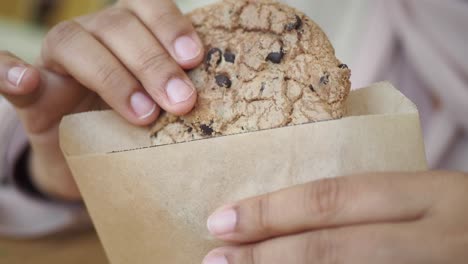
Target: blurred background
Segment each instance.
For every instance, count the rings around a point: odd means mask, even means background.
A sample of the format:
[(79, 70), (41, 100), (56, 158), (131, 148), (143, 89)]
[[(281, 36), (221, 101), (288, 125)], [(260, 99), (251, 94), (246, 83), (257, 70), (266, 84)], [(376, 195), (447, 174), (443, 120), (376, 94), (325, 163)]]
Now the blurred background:
[(47, 29), (59, 22), (68, 19), (84, 14), (95, 11), (112, 2), (108, 0), (16, 0), (12, 1), (6, 0), (0, 0), (0, 50), (7, 50), (28, 61), (31, 62), (39, 55), (41, 41)]
[[(61, 21), (99, 10), (107, 5), (112, 4), (113, 0), (17, 0), (13, 1), (5, 0), (0, 0), (0, 50), (8, 50), (28, 61), (33, 61), (39, 53), (41, 41), (47, 29)], [(323, 27), (334, 43), (340, 57), (347, 61), (353, 57), (349, 47), (355, 45), (360, 34), (356, 34), (356, 29), (361, 27), (364, 22), (370, 0), (352, 0), (348, 1), (334, 0), (327, 1), (317, 0), (290, 0), (289, 3), (297, 6), (307, 13)], [(176, 0), (182, 10), (186, 12), (192, 9), (216, 1), (214, 0)]]

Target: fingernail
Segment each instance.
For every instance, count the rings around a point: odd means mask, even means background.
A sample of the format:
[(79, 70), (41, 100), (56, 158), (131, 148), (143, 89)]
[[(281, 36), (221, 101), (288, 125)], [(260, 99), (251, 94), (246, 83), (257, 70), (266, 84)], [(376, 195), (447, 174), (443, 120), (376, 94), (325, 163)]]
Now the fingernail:
[(193, 59), (197, 57), (201, 52), (201, 48), (199, 44), (191, 37), (187, 36), (182, 36), (175, 40), (174, 46), (175, 52), (179, 59), (185, 61)]
[(16, 87), (17, 87), (20, 85), (23, 78), (28, 69), (25, 67), (12, 67), (8, 72), (7, 77), (9, 82)]
[(131, 96), (130, 100), (131, 106), (137, 115), (139, 119), (145, 119), (152, 115), (156, 110), (157, 108), (155, 102), (142, 92), (136, 92)]
[(188, 85), (187, 83), (180, 79), (171, 79), (167, 84), (166, 91), (169, 98), (172, 104), (175, 104), (187, 101), (193, 94), (194, 92), (194, 88)]
[(221, 256), (217, 255), (218, 256), (209, 256), (204, 259), (202, 264), (229, 264), (227, 258), (225, 256)]
[(226, 210), (215, 213), (208, 218), (207, 225), (208, 230), (214, 235), (222, 235), (234, 232), (237, 222), (237, 214), (235, 210), (233, 209), (229, 209), (227, 210)]

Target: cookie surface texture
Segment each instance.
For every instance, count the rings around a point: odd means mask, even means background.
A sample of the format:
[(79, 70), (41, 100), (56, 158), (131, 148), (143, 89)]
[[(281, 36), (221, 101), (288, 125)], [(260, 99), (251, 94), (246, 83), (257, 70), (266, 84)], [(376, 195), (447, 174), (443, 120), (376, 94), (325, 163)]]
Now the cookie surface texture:
[(341, 118), (344, 114), (344, 103), (350, 90), (350, 69), (335, 57), (334, 49), (324, 32), (313, 21), (300, 11), (285, 5), (268, 0), (260, 0), (253, 3), (245, 0), (225, 0), (225, 1), (196, 10), (188, 14), (205, 45), (205, 59), (202, 64), (187, 73), (198, 91), (198, 101), (193, 111), (186, 116), (178, 117), (164, 113), (151, 128), (153, 145), (158, 145), (182, 142), (214, 136), (233, 134)]

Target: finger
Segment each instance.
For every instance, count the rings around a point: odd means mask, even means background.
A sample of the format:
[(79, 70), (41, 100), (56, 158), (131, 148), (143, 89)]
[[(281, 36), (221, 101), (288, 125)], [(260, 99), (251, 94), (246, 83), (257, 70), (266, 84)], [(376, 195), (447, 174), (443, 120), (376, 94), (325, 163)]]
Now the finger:
[(97, 95), (91, 93), (75, 80), (73, 78), (65, 76), (46, 70), (42, 68), (38, 68), (40, 79), (39, 85), (36, 93), (27, 100), (23, 99), (23, 105), (15, 107), (18, 113), (26, 130), (31, 137), (41, 133), (59, 123), (61, 119), (64, 115), (91, 109), (90, 105), (95, 103)]
[(152, 1), (154, 0), (126, 0), (121, 2), (121, 5), (126, 7), (134, 12), (152, 32), (164, 47), (183, 68), (188, 69), (195, 67), (203, 60), (203, 46), (201, 40), (195, 32), (190, 20), (182, 14), (174, 2), (170, 0)]
[(248, 242), (262, 240), (266, 238), (321, 228), (367, 223), (401, 221), (418, 219), (423, 216), (432, 203), (433, 198), (431, 196), (434, 190), (425, 185), (426, 177), (418, 174), (392, 174), (367, 175), (329, 179), (317, 181), (283, 190), (273, 193), (242, 201), (218, 211), (208, 219), (208, 228), (212, 234), (224, 240), (239, 242)]
[(142, 24), (140, 20), (127, 10), (118, 8), (112, 8), (102, 12), (90, 19), (85, 19), (80, 23), (113, 53), (142, 84), (144, 88), (160, 106), (168, 112), (178, 115), (182, 115), (188, 113), (194, 106), (196, 99), (195, 89), (191, 82), (179, 65), (175, 62), (147, 28)]
[(67, 21), (60, 24), (50, 31), (45, 39), (42, 52), (42, 60), (45, 66), (64, 72), (68, 73), (82, 84), (98, 94), (106, 102), (121, 115), (130, 122), (139, 125), (146, 125), (154, 121), (157, 117), (159, 113), (159, 109), (154, 101), (148, 96), (139, 83), (127, 69), (122, 65), (118, 59), (97, 40), (77, 23), (73, 21)]
[(84, 95), (82, 86), (72, 79), (28, 64), (9, 52), (0, 52), (0, 94), (14, 105), (23, 122), (23, 124), (27, 131), (33, 134), (38, 133), (49, 127), (54, 123), (58, 123), (60, 119), (64, 114), (72, 112)]
[(430, 260), (431, 251), (429, 246), (423, 248), (428, 251), (423, 254), (416, 254), (416, 249), (414, 245), (418, 245), (419, 240), (408, 224), (393, 224), (389, 225), (379, 224), (375, 225), (360, 226), (323, 230), (278, 238), (255, 244), (236, 247), (227, 247), (214, 250), (205, 257), (203, 264), (281, 264), (285, 263), (304, 264), (314, 263), (319, 264), (346, 264), (377, 263), (381, 264), (406, 263), (429, 263), (424, 261)]
[(39, 85), (40, 79), (39, 73), (37, 69), (21, 60), (11, 53), (2, 51), (0, 54), (0, 93), (4, 96), (13, 104), (17, 106), (25, 105), (34, 101), (35, 93)]

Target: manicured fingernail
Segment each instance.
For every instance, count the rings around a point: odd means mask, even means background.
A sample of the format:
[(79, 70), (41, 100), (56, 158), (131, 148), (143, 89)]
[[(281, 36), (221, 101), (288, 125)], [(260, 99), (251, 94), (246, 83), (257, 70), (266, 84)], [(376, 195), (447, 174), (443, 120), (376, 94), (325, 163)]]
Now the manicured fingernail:
[(8, 72), (7, 77), (9, 82), (16, 87), (19, 87), (24, 76), (28, 69), (25, 67), (12, 67)]
[(145, 119), (152, 115), (156, 110), (157, 106), (153, 100), (148, 97), (148, 96), (141, 92), (136, 92), (131, 96), (130, 100), (131, 106), (137, 115), (139, 119)]
[(204, 259), (202, 264), (229, 264), (227, 258), (224, 256), (214, 255), (216, 256), (209, 256)]
[(170, 100), (172, 104), (176, 104), (181, 103), (186, 101), (193, 95), (194, 91), (195, 91), (193, 87), (187, 84), (187, 83), (180, 79), (171, 79), (167, 84), (166, 90), (168, 97)]
[(174, 46), (175, 52), (179, 59), (185, 61), (193, 59), (197, 57), (201, 52), (201, 48), (199, 44), (191, 37), (187, 36), (182, 36), (175, 40)]
[(208, 218), (207, 225), (208, 230), (214, 235), (223, 235), (234, 232), (237, 222), (237, 214), (235, 210), (233, 209), (229, 209), (227, 210), (226, 210), (215, 213)]

